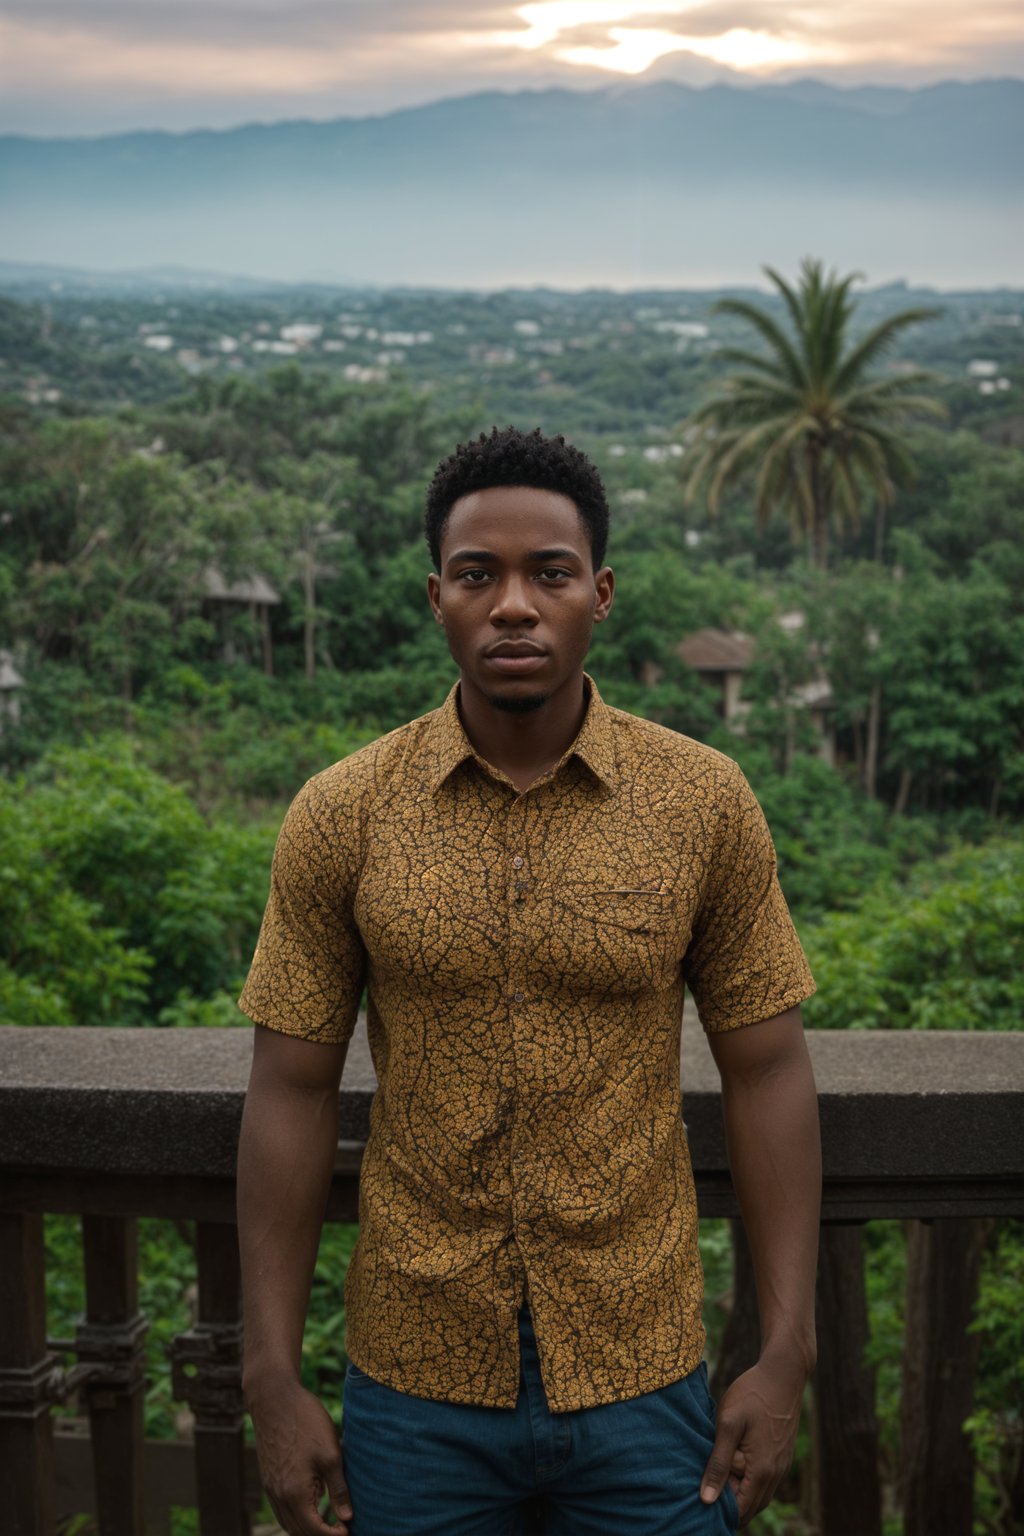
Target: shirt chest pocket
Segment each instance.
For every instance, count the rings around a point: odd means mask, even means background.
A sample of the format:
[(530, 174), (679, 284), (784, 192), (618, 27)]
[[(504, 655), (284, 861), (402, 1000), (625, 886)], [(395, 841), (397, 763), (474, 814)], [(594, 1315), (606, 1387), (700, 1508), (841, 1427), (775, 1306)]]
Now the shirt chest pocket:
[(672, 892), (615, 885), (578, 884), (565, 886), (550, 897), (550, 912), (541, 916), (551, 919), (543, 924), (538, 954), (549, 962), (553, 979), (561, 977), (569, 988), (630, 994), (670, 982), (678, 970), (688, 935), (681, 934), (676, 904)]

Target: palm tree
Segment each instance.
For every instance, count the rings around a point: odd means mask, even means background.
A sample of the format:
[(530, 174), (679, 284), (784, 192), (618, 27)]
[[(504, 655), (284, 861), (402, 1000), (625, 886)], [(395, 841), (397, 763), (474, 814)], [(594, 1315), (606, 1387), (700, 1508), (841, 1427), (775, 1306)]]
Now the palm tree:
[(849, 291), (860, 274), (825, 273), (822, 262), (807, 258), (795, 289), (770, 267), (764, 269), (785, 303), (793, 335), (755, 303), (728, 298), (716, 303), (715, 312), (734, 316), (754, 326), (767, 350), (763, 352), (724, 347), (719, 355), (742, 370), (725, 379), (720, 392), (689, 417), (690, 441), (684, 463), (688, 501), (704, 487), (709, 513), (716, 515), (724, 490), (752, 477), (756, 513), (762, 527), (776, 509), (787, 511), (795, 536), (807, 536), (812, 566), (826, 568), (829, 526), (858, 520), (865, 492), (874, 495), (881, 513), (889, 506), (895, 489), (912, 479), (913, 461), (894, 430), (912, 414), (944, 415), (942, 405), (922, 391), (932, 377), (922, 372), (872, 377), (870, 371), (902, 330), (936, 314), (928, 308), (907, 309), (889, 317), (852, 345), (848, 328), (855, 306)]

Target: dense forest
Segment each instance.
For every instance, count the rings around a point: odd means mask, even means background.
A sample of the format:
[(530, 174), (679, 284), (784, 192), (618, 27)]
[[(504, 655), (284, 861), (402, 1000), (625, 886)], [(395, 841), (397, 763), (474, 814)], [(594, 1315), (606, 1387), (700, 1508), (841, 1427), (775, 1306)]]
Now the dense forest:
[[(753, 301), (778, 329), (791, 323), (784, 295), (345, 292), (277, 289), (264, 294), (31, 292), (0, 301), (0, 1013), (5, 1024), (180, 1026), (244, 1025), (234, 1002), (256, 938), (277, 824), (305, 777), (444, 699), (453, 668), (425, 605), (424, 489), (438, 457), (495, 421), (564, 432), (594, 457), (608, 485), (618, 599), (587, 664), (609, 702), (710, 742), (739, 760), (763, 804), (776, 840), (782, 881), (820, 985), (804, 1013), (810, 1028), (1019, 1029), (1024, 997), (1024, 294), (931, 295), (898, 288), (863, 292), (848, 314), (848, 349), (909, 311), (862, 363), (871, 400), (896, 401), (901, 381), (914, 381), (911, 404), (887, 425), (894, 459), (837, 458), (820, 538), (799, 495), (762, 495), (742, 453), (712, 496), (699, 475), (702, 430), (744, 366), (764, 381), (774, 344), (742, 311)], [(1020, 1282), (1024, 1281), (1024, 1233), (1004, 1222), (987, 1233), (977, 1318), (976, 1531), (1003, 1533), (1022, 1450)], [(905, 1262), (903, 1233), (892, 1223), (869, 1226), (871, 1319), (885, 1477), (898, 1479), (900, 1316), (892, 1280)], [(149, 1224), (144, 1259), (156, 1345), (180, 1324), (188, 1234)], [(339, 1370), (338, 1293), (319, 1278), (306, 1352), (312, 1386)], [(54, 1306), (58, 1320), (80, 1305), (73, 1240), (65, 1224), (52, 1222)], [(705, 1237), (710, 1296), (727, 1288), (728, 1234), (712, 1223)], [(172, 1430), (168, 1377), (154, 1362), (149, 1423)], [(755, 1529), (802, 1532), (793, 1491)], [(324, 1278), (352, 1240), (338, 1231), (325, 1238)]]

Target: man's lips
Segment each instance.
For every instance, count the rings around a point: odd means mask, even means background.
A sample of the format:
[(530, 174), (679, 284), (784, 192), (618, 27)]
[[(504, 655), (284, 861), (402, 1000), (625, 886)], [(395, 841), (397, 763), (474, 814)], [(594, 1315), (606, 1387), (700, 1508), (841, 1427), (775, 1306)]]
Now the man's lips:
[(527, 640), (503, 640), (489, 647), (485, 653), (488, 658), (499, 656), (506, 657), (540, 656), (545, 654), (543, 648), (534, 642)]
[(505, 673), (528, 673), (542, 665), (546, 657), (546, 653), (543, 648), (530, 641), (502, 641), (492, 646), (484, 653), (486, 662), (495, 669)]

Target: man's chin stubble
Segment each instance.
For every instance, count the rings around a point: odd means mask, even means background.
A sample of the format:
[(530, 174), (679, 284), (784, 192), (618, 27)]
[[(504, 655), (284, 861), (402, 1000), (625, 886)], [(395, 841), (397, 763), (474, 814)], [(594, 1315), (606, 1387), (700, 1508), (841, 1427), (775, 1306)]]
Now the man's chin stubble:
[(536, 711), (548, 701), (548, 696), (543, 694), (514, 696), (506, 695), (493, 695), (489, 697), (489, 702), (495, 709), (510, 713), (528, 713)]

